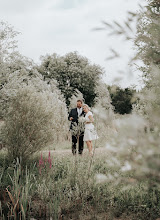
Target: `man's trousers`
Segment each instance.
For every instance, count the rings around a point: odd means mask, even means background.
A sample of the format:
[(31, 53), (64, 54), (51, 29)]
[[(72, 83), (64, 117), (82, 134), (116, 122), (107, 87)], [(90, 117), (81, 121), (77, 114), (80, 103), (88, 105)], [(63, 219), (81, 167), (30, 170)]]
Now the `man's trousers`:
[(78, 145), (78, 153), (81, 154), (82, 154), (84, 146), (84, 140), (83, 142), (84, 133), (82, 133), (79, 137), (78, 139), (76, 136), (72, 135), (72, 152), (74, 156), (76, 153), (76, 148), (77, 142), (79, 142)]

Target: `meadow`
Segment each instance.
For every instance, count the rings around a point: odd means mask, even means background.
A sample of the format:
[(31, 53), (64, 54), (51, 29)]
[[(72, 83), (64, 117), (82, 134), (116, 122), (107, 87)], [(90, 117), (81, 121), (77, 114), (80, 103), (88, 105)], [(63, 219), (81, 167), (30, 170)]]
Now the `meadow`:
[[(63, 144), (61, 149), (59, 145), (54, 149), (50, 146), (48, 151), (46, 148), (40, 152), (35, 154), (28, 160), (24, 167), (18, 159), (11, 163), (4, 148), (0, 152), (0, 168), (1, 172), (0, 181), (0, 207), (1, 219), (89, 219), (117, 219), (135, 220), (157, 219), (159, 215), (160, 200), (159, 202), (160, 191), (155, 187), (149, 188), (149, 182), (145, 179), (137, 180), (135, 171), (129, 168), (125, 165), (120, 166), (117, 157), (117, 153), (105, 147), (99, 147), (95, 145), (94, 154), (93, 158), (89, 156), (86, 145), (83, 156), (74, 156), (71, 154), (70, 143), (69, 141)], [(111, 157), (113, 165), (111, 162)]]
[[(54, 54), (43, 56), (40, 64), (36, 64), (30, 59), (20, 54), (17, 50), (16, 32), (8, 23), (0, 22), (0, 151), (0, 220), (11, 219), (18, 220), (22, 219), (39, 220), (43, 219), (52, 220), (66, 220), (71, 219), (78, 220), (160, 220), (160, 125), (159, 121), (160, 115), (160, 9), (160, 0), (146, 0), (146, 7), (140, 7), (140, 11), (136, 13), (129, 11), (127, 21), (122, 25), (115, 21), (111, 24), (103, 21), (104, 29), (110, 30), (113, 35), (123, 36), (127, 40), (133, 40), (136, 50), (135, 57), (131, 59), (130, 64), (135, 66), (142, 74), (142, 88), (129, 96), (123, 93), (125, 100), (130, 106), (130, 113), (121, 115), (116, 112), (111, 98), (116, 97), (117, 105), (125, 108), (121, 102), (121, 89), (117, 97), (116, 85), (112, 87), (110, 95), (107, 85), (102, 81), (103, 68), (90, 62), (87, 58), (80, 55), (76, 52), (71, 52), (63, 56)], [(89, 105), (94, 114), (94, 122), (99, 138), (94, 144), (94, 156), (90, 157), (85, 145), (84, 155), (73, 156), (71, 152), (71, 137), (69, 131), (68, 113), (78, 99), (84, 100)], [(136, 23), (136, 35), (132, 29), (132, 22)], [(137, 60), (140, 64), (133, 65)], [(130, 91), (135, 91), (132, 87)]]

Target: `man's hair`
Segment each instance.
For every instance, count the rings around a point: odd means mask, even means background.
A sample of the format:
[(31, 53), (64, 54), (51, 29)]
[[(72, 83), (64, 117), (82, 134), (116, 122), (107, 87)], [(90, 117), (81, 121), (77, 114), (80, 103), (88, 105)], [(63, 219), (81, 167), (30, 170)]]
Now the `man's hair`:
[(81, 102), (81, 105), (83, 103), (82, 100), (77, 100), (77, 102)]

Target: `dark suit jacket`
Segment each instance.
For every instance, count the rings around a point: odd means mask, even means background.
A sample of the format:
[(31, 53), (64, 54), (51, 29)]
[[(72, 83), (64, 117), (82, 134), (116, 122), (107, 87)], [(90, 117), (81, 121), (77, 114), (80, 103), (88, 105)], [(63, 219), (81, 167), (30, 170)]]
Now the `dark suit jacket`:
[[(72, 108), (69, 114), (68, 119), (69, 121), (71, 116), (73, 119), (71, 122), (70, 130), (71, 129), (72, 129), (73, 122), (74, 124), (76, 122), (78, 125), (78, 115), (77, 108), (74, 108), (73, 110)], [(85, 112), (83, 110), (80, 116), (85, 116)]]

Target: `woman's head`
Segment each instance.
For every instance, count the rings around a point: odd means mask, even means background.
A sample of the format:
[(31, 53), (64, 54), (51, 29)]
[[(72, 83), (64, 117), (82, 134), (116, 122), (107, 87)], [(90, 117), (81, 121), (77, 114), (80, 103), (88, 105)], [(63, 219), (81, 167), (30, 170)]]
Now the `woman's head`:
[(90, 107), (86, 104), (84, 104), (83, 106), (83, 110), (86, 114), (89, 110), (90, 112)]

